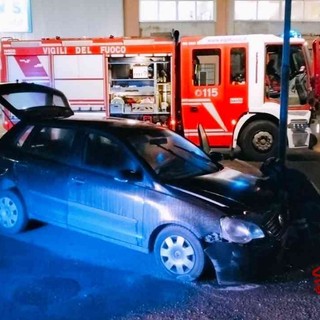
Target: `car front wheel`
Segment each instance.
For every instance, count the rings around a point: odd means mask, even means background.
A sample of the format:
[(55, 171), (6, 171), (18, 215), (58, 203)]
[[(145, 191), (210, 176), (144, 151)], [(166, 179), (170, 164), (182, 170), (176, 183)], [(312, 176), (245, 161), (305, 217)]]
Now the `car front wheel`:
[(20, 199), (14, 192), (10, 191), (2, 191), (0, 194), (0, 231), (3, 233), (11, 234), (20, 232), (25, 228), (28, 220), (22, 203)]
[(199, 241), (194, 234), (182, 227), (178, 226), (171, 226), (162, 230), (157, 237), (155, 244), (155, 256), (158, 263), (163, 270), (165, 270), (166, 274), (173, 278), (186, 281), (191, 281), (197, 279), (203, 272), (205, 264), (205, 257), (203, 249)]

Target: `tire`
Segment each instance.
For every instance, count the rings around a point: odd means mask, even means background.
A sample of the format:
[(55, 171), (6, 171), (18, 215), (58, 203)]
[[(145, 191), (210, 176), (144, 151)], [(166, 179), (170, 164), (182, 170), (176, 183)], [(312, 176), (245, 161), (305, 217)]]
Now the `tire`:
[(155, 242), (154, 253), (158, 264), (164, 272), (167, 275), (171, 278), (186, 281), (193, 281), (200, 277), (205, 267), (205, 255), (200, 242), (193, 233), (182, 227), (178, 226), (169, 226), (160, 232)]
[(0, 232), (6, 234), (13, 234), (17, 233), (21, 231), (26, 227), (28, 220), (25, 211), (24, 207), (21, 200), (14, 192), (10, 191), (0, 191)]
[(246, 126), (241, 134), (240, 139), (240, 144), (241, 152), (247, 160), (263, 161), (270, 157), (276, 156), (278, 148), (279, 132), (278, 126), (272, 122), (259, 120), (251, 123)]

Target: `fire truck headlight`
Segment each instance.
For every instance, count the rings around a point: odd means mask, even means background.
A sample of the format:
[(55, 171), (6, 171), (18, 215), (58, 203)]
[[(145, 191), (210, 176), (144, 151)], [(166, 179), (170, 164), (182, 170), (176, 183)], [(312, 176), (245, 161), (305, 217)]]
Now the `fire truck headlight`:
[(221, 233), (221, 237), (229, 242), (233, 242), (243, 244), (247, 243), (254, 239), (264, 238), (265, 236), (262, 230), (254, 223), (235, 218), (223, 217), (220, 221)]

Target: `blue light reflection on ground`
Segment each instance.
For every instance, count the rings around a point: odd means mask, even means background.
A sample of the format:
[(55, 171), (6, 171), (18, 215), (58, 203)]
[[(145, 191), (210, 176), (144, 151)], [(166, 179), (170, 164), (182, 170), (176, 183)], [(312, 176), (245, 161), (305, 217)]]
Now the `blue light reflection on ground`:
[[(0, 309), (1, 319), (11, 320), (21, 318), (25, 320), (44, 319), (68, 319), (73, 320), (92, 319), (107, 319), (124, 316), (145, 310), (158, 310), (171, 304), (179, 305), (179, 301), (187, 299), (194, 293), (192, 286), (176, 282), (170, 282), (157, 276), (158, 272), (151, 255), (147, 255), (114, 245), (73, 232), (50, 226), (44, 226), (20, 235), (15, 239), (0, 236), (0, 251), (1, 255), (0, 266)], [(43, 239), (40, 244), (36, 243), (35, 238)]]

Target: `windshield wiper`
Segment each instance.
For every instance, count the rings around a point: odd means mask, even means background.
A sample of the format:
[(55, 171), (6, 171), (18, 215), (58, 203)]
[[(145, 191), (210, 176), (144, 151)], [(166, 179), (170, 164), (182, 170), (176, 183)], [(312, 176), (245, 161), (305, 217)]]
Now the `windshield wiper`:
[(208, 157), (206, 158), (200, 155), (193, 151), (191, 151), (180, 146), (176, 145), (173, 146), (175, 147), (186, 152), (187, 153), (192, 155), (199, 159), (201, 159), (208, 162), (209, 160), (211, 163), (211, 159)]

